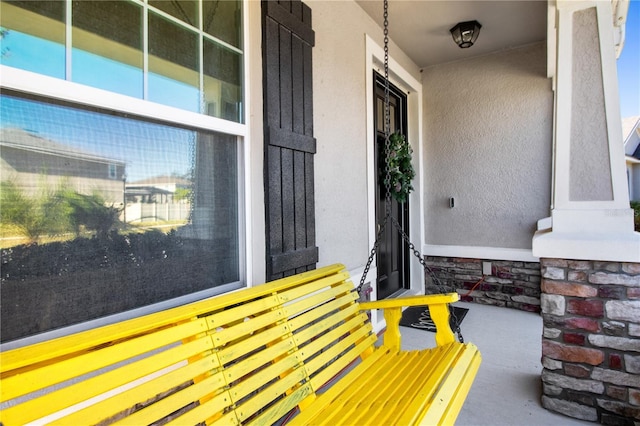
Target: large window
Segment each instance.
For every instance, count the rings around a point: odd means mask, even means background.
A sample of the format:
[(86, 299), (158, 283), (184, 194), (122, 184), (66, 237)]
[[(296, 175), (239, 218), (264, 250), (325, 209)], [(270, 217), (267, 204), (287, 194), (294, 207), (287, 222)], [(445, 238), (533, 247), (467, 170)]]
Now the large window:
[(176, 1), (158, 0), (81, 1), (75, 0), (7, 0), (0, 3), (0, 25), (2, 29), (2, 64), (99, 88), (191, 111), (239, 122), (243, 122), (242, 48), (241, 2), (231, 0)]
[(81, 0), (1, 1), (0, 6), (0, 62), (5, 72), (0, 93), (0, 292), (1, 302), (0, 335), (2, 343), (73, 325), (94, 323), (117, 313), (115, 319), (175, 305), (240, 286), (244, 278), (244, 235), (242, 203), (243, 67), (241, 1), (155, 0), (87, 1)]

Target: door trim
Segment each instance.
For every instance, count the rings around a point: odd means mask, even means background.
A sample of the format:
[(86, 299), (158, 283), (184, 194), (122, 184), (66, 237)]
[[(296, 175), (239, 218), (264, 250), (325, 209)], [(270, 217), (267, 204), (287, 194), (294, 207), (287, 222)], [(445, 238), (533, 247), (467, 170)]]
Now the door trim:
[[(420, 248), (424, 246), (424, 198), (422, 194), (424, 190), (423, 149), (423, 132), (422, 83), (415, 78), (389, 54), (389, 78), (392, 83), (407, 94), (407, 137), (414, 151), (413, 164), (416, 174), (413, 184), (415, 190), (409, 195), (410, 204), (409, 219), (411, 240), (415, 246)], [(374, 245), (376, 234), (375, 198), (375, 179), (376, 167), (374, 161), (375, 138), (373, 110), (374, 95), (372, 90), (374, 83), (373, 78), (374, 70), (384, 75), (384, 50), (369, 35), (365, 35), (365, 59), (367, 124), (366, 122), (367, 142), (367, 210), (369, 248)], [(407, 292), (415, 294), (424, 293), (423, 267), (411, 256), (409, 270), (410, 288)], [(375, 328), (381, 327), (383, 317), (373, 310), (372, 321)], [(377, 267), (374, 261), (367, 277), (368, 281), (377, 276)], [(373, 290), (371, 300), (377, 300), (375, 281), (371, 281)], [(361, 273), (352, 278), (359, 281)], [(367, 262), (365, 257), (362, 262)]]

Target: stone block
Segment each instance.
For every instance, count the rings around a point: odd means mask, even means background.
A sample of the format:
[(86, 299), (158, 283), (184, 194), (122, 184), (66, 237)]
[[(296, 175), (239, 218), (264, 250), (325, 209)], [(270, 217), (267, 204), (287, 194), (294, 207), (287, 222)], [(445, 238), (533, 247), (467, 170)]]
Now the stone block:
[(600, 407), (608, 411), (618, 414), (622, 416), (636, 419), (640, 421), (640, 407), (634, 407), (626, 403), (604, 399), (597, 399), (597, 402)]
[(607, 301), (605, 306), (607, 318), (633, 322), (640, 322), (640, 301), (615, 301)]
[(606, 369), (598, 367), (595, 367), (592, 372), (591, 378), (596, 381), (610, 383), (620, 386), (626, 386), (640, 388), (640, 375), (636, 375), (623, 372)]
[(630, 419), (605, 412), (601, 412), (600, 417), (600, 424), (607, 426), (638, 426), (638, 424), (634, 422)]
[(476, 264), (480, 264), (482, 260), (481, 259), (471, 258), (453, 258), (453, 262), (456, 263), (465, 263)]
[(542, 360), (542, 364), (544, 368), (551, 370), (558, 370), (563, 368), (563, 363), (560, 361), (552, 359), (547, 357), (543, 357)]
[(630, 336), (639, 337), (640, 337), (640, 324), (636, 324), (630, 323), (629, 325), (628, 332)]
[(498, 306), (503, 307), (507, 304), (503, 301), (496, 300), (485, 297), (474, 297), (473, 301), (476, 303), (485, 305)]
[(594, 261), (593, 264), (593, 269), (596, 270), (602, 270), (612, 272), (616, 272), (620, 271), (621, 267), (620, 263), (616, 262), (612, 262)]
[(554, 267), (549, 266), (547, 267), (543, 267), (541, 271), (541, 274), (543, 278), (545, 278), (555, 280), (565, 280), (566, 278), (566, 273), (565, 269)]
[(578, 403), (583, 405), (590, 406), (596, 406), (595, 399), (591, 394), (584, 392), (580, 392), (569, 390), (566, 393), (565, 398), (566, 400)]
[(543, 382), (551, 385), (558, 386), (564, 389), (569, 389), (577, 391), (584, 391), (596, 394), (604, 394), (604, 385), (601, 381), (593, 380), (588, 380), (570, 377), (545, 370), (543, 370), (542, 377)]
[(569, 260), (567, 265), (569, 269), (578, 270), (590, 270), (592, 269), (592, 265), (590, 261), (582, 260)]
[(566, 268), (569, 263), (566, 259), (565, 259), (543, 258), (541, 259), (540, 260), (540, 265), (541, 267), (548, 266), (554, 266), (560, 268)]
[(556, 396), (560, 395), (563, 391), (561, 387), (550, 385), (543, 383), (543, 394), (546, 395), (552, 396)]
[(572, 296), (585, 298), (598, 296), (598, 290), (594, 287), (587, 285), (563, 282), (552, 281), (544, 279), (541, 284), (541, 290), (546, 293), (563, 295), (566, 296)]
[(514, 278), (512, 273), (511, 275), (510, 268), (502, 267), (496, 267), (494, 266), (492, 270), (492, 275), (502, 279), (510, 279)]
[(616, 321), (602, 321), (602, 329), (605, 334), (612, 336), (624, 336), (626, 333), (626, 324), (622, 322)]
[(541, 288), (540, 282), (532, 281), (514, 280), (513, 285), (517, 287), (523, 287), (527, 289), (533, 289), (537, 290), (537, 294), (539, 297), (540, 290), (540, 286)]
[(540, 313), (540, 305), (519, 304), (518, 304), (517, 306), (513, 306), (519, 309), (524, 311), (536, 313)]
[(640, 274), (640, 263), (623, 263), (622, 266), (622, 271), (626, 273), (631, 275)]
[(570, 317), (564, 320), (564, 324), (567, 328), (574, 329), (581, 329), (594, 332), (598, 332), (600, 330), (600, 326), (597, 320), (589, 318)]
[(627, 400), (627, 388), (625, 387), (621, 387), (612, 385), (608, 385), (607, 387), (606, 385), (606, 394), (610, 397), (618, 400), (625, 401)]
[(640, 374), (640, 356), (636, 356), (628, 354), (624, 354), (624, 358), (626, 369), (626, 371), (633, 374)]
[(602, 350), (590, 348), (568, 345), (543, 339), (542, 346), (542, 351), (543, 355), (559, 360), (579, 363), (583, 363), (596, 366), (601, 364), (604, 360), (604, 354)]
[(612, 369), (617, 370), (621, 370), (622, 368), (622, 358), (620, 354), (616, 353), (610, 353), (609, 356), (609, 368)]
[(541, 258), (541, 266), (544, 267), (555, 267), (564, 268), (568, 266), (568, 261), (564, 259), (547, 258), (543, 258), (542, 260)]
[(586, 282), (588, 278), (588, 276), (587, 272), (581, 271), (572, 271), (570, 270), (567, 277), (568, 281), (579, 282)]
[(621, 286), (603, 286), (598, 286), (598, 297), (609, 299), (614, 299), (621, 300), (626, 299), (627, 292), (625, 287)]
[(600, 347), (616, 349), (617, 350), (627, 351), (640, 352), (640, 341), (639, 339), (602, 335), (592, 334), (587, 338), (592, 345)]
[(536, 276), (532, 276), (534, 275), (527, 277), (527, 281), (531, 282), (532, 283), (538, 283), (538, 285), (541, 281), (541, 277), (540, 275)]
[(511, 296), (510, 295), (499, 292), (487, 292), (486, 291), (485, 296), (489, 298), (498, 300), (507, 301), (511, 300)]
[(532, 305), (540, 305), (540, 300), (537, 298), (529, 296), (522, 295), (512, 296), (511, 300), (518, 303), (522, 303)]
[(629, 403), (635, 406), (640, 406), (640, 390), (636, 389), (629, 389)]
[(537, 276), (541, 275), (541, 272), (539, 268), (533, 269), (517, 268), (513, 268), (512, 267), (511, 272), (515, 274), (520, 274), (528, 276), (531, 275), (537, 275)]
[[(499, 284), (504, 284), (508, 285), (513, 284), (513, 281), (509, 279), (503, 279), (495, 277), (489, 277), (485, 278), (484, 283)], [(493, 286), (493, 288), (497, 288), (499, 287)]]
[(579, 364), (564, 363), (564, 369), (565, 373), (570, 376), (580, 378), (586, 378), (590, 377), (591, 373), (591, 369)]
[(542, 404), (544, 408), (571, 417), (594, 422), (598, 420), (597, 412), (595, 408), (582, 405), (577, 403), (555, 398), (550, 398), (546, 396), (542, 396)]
[(559, 337), (561, 333), (561, 330), (553, 328), (551, 328), (543, 327), (543, 337), (547, 338), (548, 339), (555, 339)]
[(588, 317), (601, 318), (604, 316), (604, 306), (602, 301), (598, 300), (589, 300), (571, 299), (567, 301), (566, 310), (569, 313)]
[(627, 289), (627, 297), (630, 299), (640, 299), (640, 287), (631, 287)]
[(586, 339), (585, 335), (579, 333), (575, 333), (565, 332), (564, 331), (562, 340), (566, 343), (575, 344), (580, 346), (584, 346)]
[(604, 284), (630, 286), (640, 286), (640, 275), (634, 276), (623, 274), (608, 273), (600, 272), (589, 274), (589, 282), (595, 284)]
[(564, 296), (544, 293), (541, 296), (541, 310), (544, 314), (548, 314), (562, 316), (565, 314), (565, 309), (566, 305)]
[(535, 299), (536, 300), (538, 305), (541, 303), (539, 301), (540, 297), (540, 293), (541, 294), (539, 286), (538, 286), (534, 284), (534, 287), (533, 287), (526, 284), (521, 287), (522, 291), (521, 292), (517, 292), (518, 295), (522, 295), (531, 297)]

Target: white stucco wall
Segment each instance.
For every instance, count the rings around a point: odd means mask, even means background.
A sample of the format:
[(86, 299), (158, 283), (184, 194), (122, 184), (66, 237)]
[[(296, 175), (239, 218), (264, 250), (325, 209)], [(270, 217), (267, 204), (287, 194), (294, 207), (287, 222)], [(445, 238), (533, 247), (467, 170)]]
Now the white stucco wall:
[[(317, 140), (317, 153), (315, 158), (316, 222), (317, 244), (319, 248), (319, 266), (337, 262), (345, 263), (350, 270), (364, 266), (370, 250), (368, 237), (367, 172), (367, 119), (366, 96), (368, 90), (374, 90), (365, 84), (366, 74), (372, 71), (366, 69), (365, 34), (370, 35), (379, 45), (383, 43), (382, 29), (353, 1), (311, 1), (304, 2), (312, 9), (316, 44), (313, 51), (314, 109), (314, 135)], [(419, 68), (392, 44), (389, 54), (419, 81)]]
[[(426, 242), (428, 246), (471, 246), (529, 250), (537, 220), (549, 215), (550, 204), (553, 113), (553, 97), (550, 80), (546, 78), (546, 55), (544, 42), (464, 61), (458, 61), (425, 69), (422, 76), (425, 111), (425, 212)], [(449, 208), (449, 197), (455, 198), (455, 208)]]
[(575, 12), (573, 19), (572, 37), (574, 45), (574, 55), (572, 63), (572, 98), (569, 176), (569, 201), (613, 201), (613, 192), (608, 144), (606, 143), (608, 139), (606, 117), (601, 108), (595, 107), (605, 104), (602, 76), (602, 64), (599, 52), (599, 44), (596, 9), (590, 8)]

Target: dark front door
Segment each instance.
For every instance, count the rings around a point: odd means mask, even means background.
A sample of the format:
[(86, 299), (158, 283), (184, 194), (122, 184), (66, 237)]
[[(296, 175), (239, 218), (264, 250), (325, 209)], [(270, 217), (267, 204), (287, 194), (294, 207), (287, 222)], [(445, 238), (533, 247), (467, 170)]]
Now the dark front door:
[(314, 33), (311, 26), (311, 9), (298, 0), (285, 1), (262, 1), (264, 119), (265, 127), (265, 187), (267, 280), (271, 280), (314, 269), (318, 260), (318, 250), (315, 237), (314, 172), (314, 155), (316, 151), (316, 141), (313, 135), (312, 62), (312, 48), (314, 44)]
[[(386, 231), (377, 251), (377, 266), (378, 270), (377, 283), (377, 299), (387, 298), (401, 290), (409, 287), (409, 251), (400, 234), (391, 223), (387, 223)], [(376, 182), (376, 215), (379, 227), (386, 215), (386, 189), (384, 185), (385, 167), (385, 106), (384, 79), (375, 72), (374, 103), (374, 122), (376, 133), (376, 157), (375, 161), (377, 165)], [(394, 86), (390, 84), (390, 132), (399, 131), (406, 135), (407, 116), (406, 107), (407, 103), (406, 95)], [(409, 207), (408, 202), (400, 203), (391, 197), (391, 212), (401, 225), (404, 231), (408, 234), (409, 230)]]

